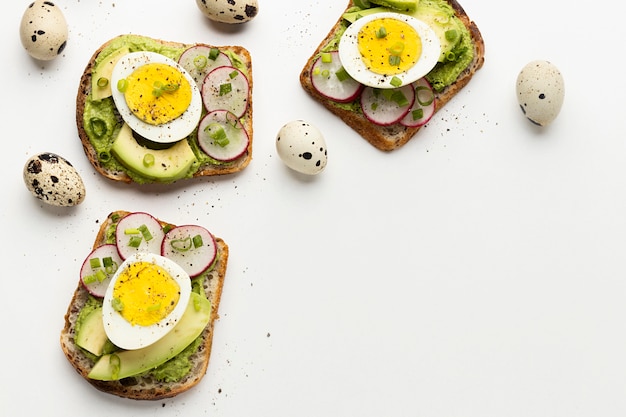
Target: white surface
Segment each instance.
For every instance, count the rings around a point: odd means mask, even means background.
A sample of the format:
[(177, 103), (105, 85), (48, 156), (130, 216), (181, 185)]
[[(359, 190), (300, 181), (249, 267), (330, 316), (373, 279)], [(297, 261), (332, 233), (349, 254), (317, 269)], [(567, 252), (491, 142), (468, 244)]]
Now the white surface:
[[(222, 28), (205, 21), (192, 0), (139, 2), (58, 0), (70, 26), (69, 44), (62, 56), (44, 66), (29, 59), (18, 40), (19, 21), (28, 1), (4, 3), (1, 19), (4, 58), (1, 108), (5, 149), (2, 169), (3, 268), (0, 415), (179, 416), (483, 416), (623, 416), (626, 412), (626, 324), (624, 243), (626, 234), (626, 149), (623, 96), (626, 81), (613, 59), (620, 54), (622, 29), (611, 17), (619, 2), (604, 3), (600, 14), (562, 0), (530, 0), (513, 5), (497, 1), (465, 0), (461, 3), (480, 28), (487, 46), (486, 64), (467, 87), (403, 148), (388, 154), (376, 150), (305, 95), (297, 79), (303, 64), (344, 9), (344, 1), (261, 1), (259, 16), (244, 26)], [(58, 340), (66, 308), (101, 219), (115, 209), (143, 210), (174, 223), (201, 223), (230, 244), (231, 256), (208, 373), (195, 389), (173, 399), (149, 403), (126, 400), (99, 393), (77, 375), (64, 358)], [(254, 58), (254, 160), (242, 174), (163, 187), (136, 187), (115, 184), (98, 176), (86, 160), (76, 134), (74, 102), (79, 78), (91, 54), (101, 43), (121, 33), (136, 33), (174, 41), (245, 45)], [(521, 116), (514, 93), (517, 72), (532, 59), (549, 59), (561, 69), (566, 83), (565, 104), (558, 119), (547, 129), (535, 128)], [(44, 151), (56, 152), (72, 162), (86, 182), (87, 198), (73, 210), (46, 206), (31, 196), (22, 182), (22, 167), (29, 156)], [(284, 122), (304, 117), (324, 132), (329, 150), (329, 165), (318, 177), (304, 179), (291, 173), (275, 154), (275, 135)]]

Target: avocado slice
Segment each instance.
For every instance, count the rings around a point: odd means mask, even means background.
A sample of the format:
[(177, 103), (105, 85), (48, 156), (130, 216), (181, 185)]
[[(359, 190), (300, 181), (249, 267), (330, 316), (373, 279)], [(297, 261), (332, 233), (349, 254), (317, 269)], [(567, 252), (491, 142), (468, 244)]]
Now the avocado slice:
[(76, 333), (74, 341), (76, 345), (97, 356), (101, 356), (106, 346), (110, 343), (105, 332), (102, 315), (102, 308), (100, 307), (94, 309), (85, 316), (82, 320), (82, 322)]
[(95, 364), (88, 377), (95, 380), (110, 381), (137, 375), (150, 370), (164, 363), (177, 355), (195, 340), (203, 331), (211, 319), (211, 302), (206, 298), (192, 291), (187, 308), (180, 320), (172, 330), (161, 339), (147, 347), (135, 350), (120, 351), (116, 353), (102, 356)]
[(454, 17), (454, 12), (445, 8), (438, 8), (435, 4), (430, 5), (425, 3), (420, 3), (416, 10), (410, 15), (426, 23), (435, 33), (439, 39), (441, 47), (441, 53), (439, 58), (439, 62), (443, 62), (448, 54), (453, 51), (456, 46), (460, 43), (463, 31), (462, 23)]
[(371, 3), (401, 11), (412, 11), (416, 10), (419, 0), (370, 0)]
[(170, 182), (184, 177), (188, 172), (194, 162), (196, 162), (196, 158), (194, 153), (188, 142), (184, 139), (177, 142), (171, 147), (163, 149), (153, 149), (140, 145), (134, 137), (131, 128), (124, 123), (119, 133), (112, 146), (111, 151), (118, 161), (131, 170), (149, 179), (164, 182)]
[[(128, 47), (122, 47), (115, 50), (93, 68), (91, 82), (92, 100), (97, 101), (112, 95), (111, 82), (112, 73), (115, 66), (121, 57), (129, 53), (130, 51)], [(102, 82), (102, 86), (98, 80), (106, 80), (106, 83)]]

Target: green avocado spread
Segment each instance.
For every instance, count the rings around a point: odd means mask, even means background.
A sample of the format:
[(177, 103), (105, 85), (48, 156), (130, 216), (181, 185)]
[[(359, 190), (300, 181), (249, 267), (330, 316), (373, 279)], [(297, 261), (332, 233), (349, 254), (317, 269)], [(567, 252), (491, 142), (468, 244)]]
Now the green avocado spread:
[[(425, 77), (433, 87), (436, 92), (440, 92), (455, 81), (459, 76), (473, 61), (475, 51), (471, 34), (467, 28), (456, 15), (451, 5), (445, 0), (419, 0), (416, 10), (410, 11), (400, 11), (372, 3), (370, 8), (353, 7), (345, 11), (338, 31), (332, 39), (321, 49), (320, 53), (337, 50), (341, 37), (348, 26), (358, 18), (374, 13), (385, 12), (393, 12), (407, 14), (426, 22), (440, 38), (442, 45), (442, 54), (436, 65)], [(358, 100), (350, 103), (334, 103), (338, 106), (355, 111), (360, 111)]]
[[(82, 122), (84, 129), (98, 157), (97, 163), (107, 170), (125, 172), (135, 182), (140, 184), (154, 182), (172, 182), (168, 180), (163, 181), (153, 178), (149, 178), (123, 164), (116, 159), (111, 149), (124, 123), (111, 96), (100, 99), (94, 99), (91, 91), (85, 100)], [(123, 49), (128, 52), (149, 51), (158, 53), (177, 61), (185, 48), (177, 47), (162, 43), (146, 37), (135, 35), (123, 35), (114, 39), (102, 49), (95, 59), (92, 68), (94, 72), (111, 57)], [(194, 153), (195, 159), (188, 170), (179, 178), (191, 178), (202, 166), (211, 165), (226, 165), (233, 162), (224, 162), (215, 160), (201, 150), (196, 139), (197, 127), (189, 136), (181, 140), (186, 140)], [(233, 66), (239, 69), (248, 76), (248, 70), (241, 57), (229, 50), (222, 50), (231, 60)], [(148, 141), (142, 141), (142, 146), (150, 147), (158, 145), (162, 148), (163, 144), (155, 144)], [(207, 112), (203, 108), (203, 115)]]

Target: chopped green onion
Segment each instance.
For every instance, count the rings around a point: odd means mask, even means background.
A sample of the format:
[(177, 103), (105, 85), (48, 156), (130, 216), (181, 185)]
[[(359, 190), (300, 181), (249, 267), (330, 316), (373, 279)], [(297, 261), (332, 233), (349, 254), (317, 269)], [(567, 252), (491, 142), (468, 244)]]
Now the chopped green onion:
[(185, 252), (192, 248), (192, 241), (190, 237), (185, 237), (187, 238), (172, 240), (170, 244), (173, 249), (180, 252)]
[(158, 311), (161, 307), (161, 303), (157, 303), (147, 307), (147, 311), (149, 312), (153, 312)]
[(99, 138), (103, 137), (107, 132), (107, 126), (105, 121), (97, 117), (93, 117), (91, 118), (90, 118), (89, 122), (91, 129), (96, 137)]
[(374, 112), (378, 107), (378, 103), (375, 102), (371, 104), (371, 108)]
[(93, 269), (100, 268), (101, 266), (100, 258), (92, 258), (89, 260), (90, 266)]
[(220, 96), (230, 93), (232, 90), (232, 86), (230, 83), (220, 84), (219, 95)]
[(111, 156), (110, 152), (106, 151), (102, 151), (98, 153), (98, 157), (99, 161), (103, 162), (107, 162), (111, 160)]
[(400, 54), (404, 51), (405, 45), (403, 42), (397, 42), (389, 48), (389, 51), (391, 55), (402, 55)]
[(323, 63), (331, 63), (332, 61), (332, 54), (327, 52), (323, 52), (321, 55), (321, 59)]
[(95, 276), (98, 282), (102, 282), (107, 278), (107, 274), (101, 269), (100, 269), (96, 271)]
[(313, 71), (313, 75), (319, 75), (321, 73), (321, 69), (319, 67), (315, 67)]
[(145, 167), (150, 167), (154, 165), (155, 161), (155, 157), (152, 153), (148, 153), (144, 155), (143, 160), (142, 162)]
[(454, 51), (451, 51), (447, 52), (445, 57), (448, 61), (452, 62), (456, 61), (456, 55)]
[(232, 79), (236, 78), (238, 76), (239, 72), (240, 71), (235, 70), (229, 73), (229, 78)]
[(420, 109), (416, 109), (411, 112), (413, 121), (414, 120), (418, 120), (422, 118), (423, 118), (424, 113), (422, 108), (418, 108)]
[(209, 53), (208, 58), (214, 61), (216, 60), (220, 53), (219, 49), (217, 48), (211, 48)]
[(410, 103), (409, 102), (405, 95), (403, 94), (401, 90), (395, 90), (392, 94), (390, 99), (400, 106), (406, 106)]
[(180, 86), (180, 84), (169, 83), (165, 84), (159, 81), (155, 81), (153, 84), (153, 90), (152, 92), (155, 97), (161, 97), (163, 93), (170, 93), (174, 92), (178, 90)]
[(203, 246), (203, 240), (201, 235), (195, 235), (192, 239), (194, 247), (195, 248), (197, 248)]
[(387, 35), (386, 27), (382, 26), (376, 31), (376, 37), (379, 39), (385, 38)]
[[(416, 89), (416, 100), (417, 98), (419, 104), (423, 106), (427, 106), (431, 104), (433, 102), (434, 98), (434, 94), (428, 87), (424, 86), (417, 86)], [(429, 95), (425, 98), (423, 98), (423, 94), (419, 94), (425, 92)]]
[(399, 77), (395, 76), (390, 80), (390, 84), (395, 87), (399, 87), (402, 85), (402, 81)]
[(146, 241), (150, 241), (153, 237), (151, 233), (145, 224), (143, 224), (138, 228), (141, 233), (143, 237)]
[(230, 143), (225, 130), (219, 123), (215, 122), (211, 123), (205, 127), (204, 132), (218, 145), (223, 147)]
[(324, 69), (323, 71), (322, 69), (322, 74), (320, 74), (324, 77), (329, 77), (330, 75), (330, 70), (326, 69)]
[(128, 242), (129, 247), (136, 248), (138, 248), (140, 245), (142, 241), (142, 238), (139, 236), (132, 236), (129, 240), (129, 244)]
[(88, 285), (93, 283), (97, 281), (95, 274), (93, 275), (84, 276), (82, 280), (83, 280), (83, 283)]
[(103, 266), (106, 268), (111, 267), (114, 263), (112, 259), (112, 257), (104, 257), (102, 260)]
[(446, 31), (445, 32), (445, 39), (452, 42), (452, 41), (456, 41), (458, 37), (458, 33), (456, 29), (451, 29)]
[(202, 55), (199, 55), (194, 58), (193, 63), (195, 68), (199, 70), (203, 69), (207, 66), (208, 62), (208, 58)]
[(118, 298), (113, 298), (111, 301), (111, 305), (114, 310), (120, 312), (118, 311), (122, 311), (124, 307), (122, 301)]
[(139, 229), (137, 228), (128, 228), (124, 230), (124, 234), (128, 235), (131, 234), (139, 234), (141, 233)]
[(104, 77), (99, 77), (97, 81), (97, 85), (99, 88), (103, 88), (107, 86), (109, 84), (109, 80), (108, 79)]
[(126, 79), (119, 79), (117, 83), (117, 88), (119, 92), (124, 93), (125, 93), (128, 87), (128, 80)]
[(342, 67), (338, 69), (335, 73), (335, 74), (339, 80), (343, 82), (344, 81), (349, 79), (350, 77), (350, 76), (343, 66)]
[(400, 56), (396, 55), (390, 55), (389, 58), (389, 64), (392, 66), (399, 66), (401, 62), (401, 60)]

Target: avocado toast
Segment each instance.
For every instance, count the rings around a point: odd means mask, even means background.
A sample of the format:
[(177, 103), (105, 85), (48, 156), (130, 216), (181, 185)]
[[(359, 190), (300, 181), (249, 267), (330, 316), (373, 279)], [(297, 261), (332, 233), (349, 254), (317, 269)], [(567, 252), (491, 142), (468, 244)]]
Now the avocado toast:
[[(188, 390), (200, 382), (206, 372), (210, 358), (214, 323), (218, 316), (218, 310), (228, 262), (229, 248), (220, 237), (205, 238), (203, 247), (214, 247), (215, 257), (208, 269), (191, 278), (191, 294), (185, 312), (173, 329), (159, 340), (144, 348), (126, 350), (120, 348), (111, 342), (104, 328), (107, 323), (103, 296), (94, 289), (98, 280), (87, 280), (93, 274), (85, 272), (85, 266), (90, 265), (97, 251), (111, 247), (117, 252), (116, 239), (125, 234), (131, 217), (139, 218), (141, 225), (149, 225), (154, 236), (172, 233), (176, 226), (153, 217), (146, 213), (131, 213), (121, 210), (110, 213), (101, 225), (93, 245), (93, 250), (87, 257), (81, 269), (81, 278), (69, 304), (60, 338), (61, 347), (68, 361), (85, 380), (101, 391), (121, 397), (139, 400), (153, 400), (171, 397)], [(116, 258), (117, 254), (109, 252), (109, 256), (99, 257), (106, 266), (106, 258)], [(171, 241), (180, 246), (186, 239), (176, 239)], [(191, 253), (193, 249), (179, 247), (183, 253)], [(135, 337), (134, 328), (129, 331), (130, 337)], [(180, 226), (183, 230), (190, 226)]]
[[(138, 35), (121, 35), (106, 42), (97, 49), (88, 62), (81, 78), (76, 100), (76, 120), (78, 132), (85, 154), (97, 172), (112, 180), (127, 183), (170, 183), (184, 179), (234, 173), (242, 170), (251, 162), (253, 135), (252, 108), (252, 61), (249, 52), (241, 46), (214, 46), (200, 43), (190, 44), (160, 40)], [(191, 89), (200, 93), (202, 104), (194, 107), (192, 116), (190, 105), (181, 115), (173, 114), (170, 121), (162, 123), (145, 119), (139, 121), (151, 131), (173, 131), (170, 125), (189, 118), (194, 128), (168, 140), (154, 140), (134, 127), (130, 122), (139, 119), (143, 104), (130, 105), (127, 113), (120, 109), (125, 100), (116, 100), (122, 90), (120, 82), (132, 77), (115, 82), (115, 75), (124, 59), (141, 52), (167, 60), (170, 66), (178, 66), (193, 78)], [(229, 112), (214, 112), (210, 105), (212, 94), (208, 85), (206, 94), (202, 88), (204, 77), (219, 67), (228, 68), (227, 74), (237, 73), (244, 87), (220, 90), (220, 108), (224, 99), (238, 100), (236, 114)], [(218, 130), (199, 129), (201, 122), (207, 117), (207, 113), (217, 114), (216, 118), (205, 122)], [(174, 95), (164, 85), (158, 92), (155, 86), (153, 94), (164, 99)], [(159, 111), (166, 107), (162, 102), (152, 107)], [(193, 57), (184, 61), (182, 57), (184, 53)]]
[(316, 87), (316, 77), (320, 76), (315, 67), (324, 54), (337, 53), (342, 36), (349, 26), (360, 19), (375, 13), (397, 13), (417, 19), (431, 27), (441, 41), (441, 56), (432, 70), (423, 77), (422, 84), (415, 89), (426, 89), (430, 94), (430, 117), (447, 103), (464, 87), (468, 84), (474, 75), (484, 64), (485, 45), (479, 29), (456, 0), (420, 0), (354, 1), (350, 0), (343, 13), (307, 61), (300, 74), (300, 82), (303, 88), (311, 97), (337, 116), (371, 144), (380, 150), (389, 151), (399, 148), (410, 140), (421, 128), (425, 123), (375, 123), (364, 114), (361, 91), (366, 89), (359, 90), (345, 100), (334, 99)]

